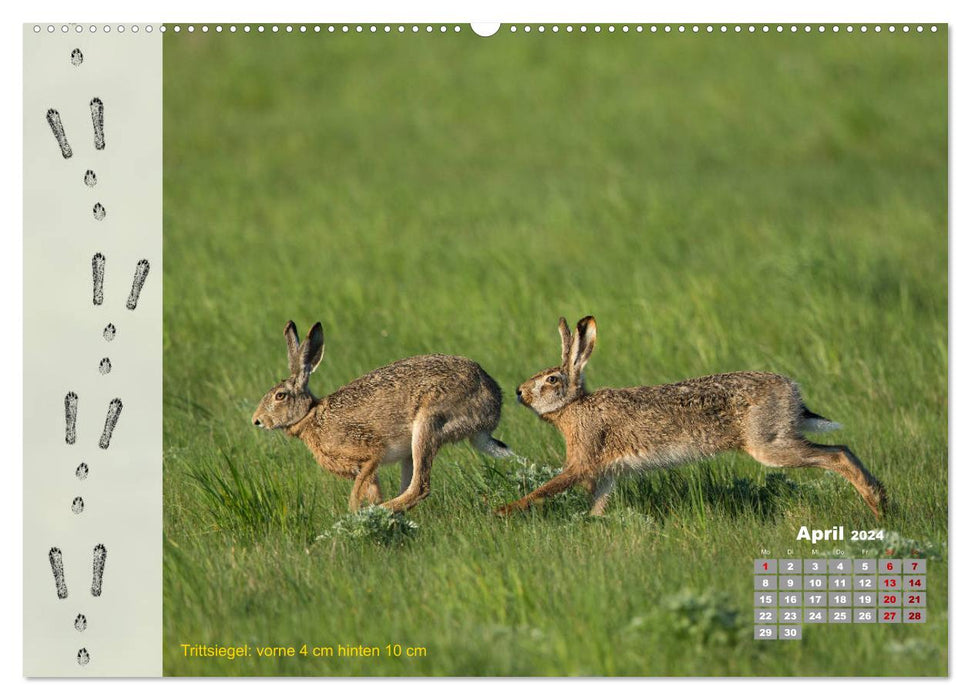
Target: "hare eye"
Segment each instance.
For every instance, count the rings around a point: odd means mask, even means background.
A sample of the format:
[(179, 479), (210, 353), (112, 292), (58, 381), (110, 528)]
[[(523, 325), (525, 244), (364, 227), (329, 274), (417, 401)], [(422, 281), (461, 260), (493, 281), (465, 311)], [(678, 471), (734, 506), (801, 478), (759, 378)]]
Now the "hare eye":
[(287, 396), (288, 395), (284, 392), (277, 392), (275, 395), (275, 400), (280, 401), (284, 400)]
[(556, 384), (558, 381), (558, 377), (555, 375), (549, 375), (551, 376), (547, 377), (547, 382), (550, 384)]

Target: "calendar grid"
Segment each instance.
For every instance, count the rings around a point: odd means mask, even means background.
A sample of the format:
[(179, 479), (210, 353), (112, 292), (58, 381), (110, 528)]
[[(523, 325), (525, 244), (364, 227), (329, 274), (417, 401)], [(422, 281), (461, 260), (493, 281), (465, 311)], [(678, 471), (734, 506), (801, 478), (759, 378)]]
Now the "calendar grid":
[(762, 559), (754, 559), (754, 639), (767, 641), (802, 639), (804, 625), (827, 624), (918, 624), (926, 622), (926, 559), (828, 558), (794, 559)]

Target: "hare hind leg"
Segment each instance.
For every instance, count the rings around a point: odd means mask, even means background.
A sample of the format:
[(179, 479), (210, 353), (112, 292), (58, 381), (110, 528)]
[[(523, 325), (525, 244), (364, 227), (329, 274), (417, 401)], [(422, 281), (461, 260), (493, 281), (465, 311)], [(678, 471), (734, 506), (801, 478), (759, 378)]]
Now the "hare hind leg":
[(856, 489), (877, 518), (881, 517), (879, 508), (884, 504), (886, 497), (884, 487), (864, 466), (848, 447), (840, 445), (822, 445), (810, 442), (801, 438), (793, 438), (755, 446), (746, 446), (745, 450), (758, 461), (768, 466), (779, 467), (799, 467), (812, 466), (827, 469), (839, 474), (848, 480)]
[(412, 453), (411, 458), (402, 463), (402, 476), (404, 477), (406, 462), (411, 464), (413, 470), (409, 484), (398, 496), (381, 504), (394, 512), (404, 511), (409, 509), (428, 496), (430, 492), (430, 474), (434, 458), (440, 446), (437, 437), (432, 418), (420, 412), (414, 422), (412, 436)]

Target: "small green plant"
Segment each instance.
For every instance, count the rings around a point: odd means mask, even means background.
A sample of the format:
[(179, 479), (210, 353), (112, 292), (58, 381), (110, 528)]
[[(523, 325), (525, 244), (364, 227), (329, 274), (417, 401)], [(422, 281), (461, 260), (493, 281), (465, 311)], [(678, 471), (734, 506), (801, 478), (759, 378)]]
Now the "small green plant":
[(673, 617), (672, 630), (680, 636), (692, 639), (698, 644), (735, 644), (738, 640), (741, 627), (740, 613), (724, 593), (709, 591), (698, 593), (689, 590), (667, 597), (664, 601), (664, 607)]
[(401, 513), (394, 513), (387, 509), (379, 506), (370, 506), (341, 517), (324, 533), (317, 537), (317, 541), (327, 540), (334, 541), (350, 541), (369, 540), (385, 546), (401, 545), (413, 538), (417, 533), (418, 525)]

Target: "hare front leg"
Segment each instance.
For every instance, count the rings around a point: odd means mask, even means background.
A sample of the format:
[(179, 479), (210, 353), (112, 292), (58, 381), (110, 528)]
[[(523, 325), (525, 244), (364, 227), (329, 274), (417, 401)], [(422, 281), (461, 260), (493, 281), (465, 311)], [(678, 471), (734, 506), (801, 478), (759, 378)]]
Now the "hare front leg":
[(568, 468), (521, 499), (501, 507), (494, 512), (498, 515), (505, 516), (517, 511), (527, 510), (534, 503), (539, 503), (548, 498), (568, 489), (584, 479), (583, 475), (572, 469)]
[(404, 493), (410, 485), (413, 477), (414, 467), (413, 457), (409, 456), (401, 461), (401, 478), (400, 483), (399, 496)]
[(603, 516), (603, 514), (615, 485), (616, 480), (614, 476), (608, 475), (599, 478), (595, 483), (592, 493), (592, 505), (589, 514), (592, 516)]
[(354, 480), (349, 500), (349, 508), (351, 512), (359, 510), (362, 499), (372, 504), (379, 504), (383, 499), (377, 477), (377, 471), (379, 464), (378, 458), (366, 461), (362, 464)]

